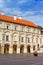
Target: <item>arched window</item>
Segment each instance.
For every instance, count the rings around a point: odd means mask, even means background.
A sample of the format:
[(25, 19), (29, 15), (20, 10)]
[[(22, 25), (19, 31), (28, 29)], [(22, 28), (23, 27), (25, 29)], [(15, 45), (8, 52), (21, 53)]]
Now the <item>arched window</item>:
[(6, 41), (9, 41), (9, 35), (6, 35)]

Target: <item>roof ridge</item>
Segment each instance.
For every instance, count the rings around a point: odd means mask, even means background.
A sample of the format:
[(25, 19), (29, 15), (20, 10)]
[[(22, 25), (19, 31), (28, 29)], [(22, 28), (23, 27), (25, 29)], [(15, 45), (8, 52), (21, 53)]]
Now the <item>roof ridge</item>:
[(18, 17), (15, 21), (14, 18), (10, 16), (2, 15), (0, 13), (0, 20), (10, 22), (8, 23), (12, 22), (10, 23), (15, 23), (23, 25), (31, 26), (32, 27), (38, 28), (38, 26), (37, 26), (31, 21), (26, 20), (22, 19), (18, 19)]

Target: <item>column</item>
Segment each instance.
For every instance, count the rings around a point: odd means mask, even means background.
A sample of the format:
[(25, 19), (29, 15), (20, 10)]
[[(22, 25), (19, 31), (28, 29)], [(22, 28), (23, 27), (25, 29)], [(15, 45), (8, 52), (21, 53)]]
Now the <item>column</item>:
[(1, 46), (1, 54), (4, 54), (4, 46)]
[(17, 47), (17, 54), (20, 54), (20, 49), (21, 48)]
[(38, 48), (36, 44), (36, 48), (35, 46), (36, 50), (36, 52)]
[(40, 51), (40, 53), (43, 53), (43, 48), (41, 48)]
[(27, 46), (25, 44), (24, 49), (24, 53), (27, 53)]
[(9, 46), (9, 53), (12, 54), (13, 54), (13, 46)]
[(17, 54), (20, 54), (20, 45), (18, 43), (17, 48)]
[(31, 44), (30, 48), (30, 52), (33, 53), (33, 46)]

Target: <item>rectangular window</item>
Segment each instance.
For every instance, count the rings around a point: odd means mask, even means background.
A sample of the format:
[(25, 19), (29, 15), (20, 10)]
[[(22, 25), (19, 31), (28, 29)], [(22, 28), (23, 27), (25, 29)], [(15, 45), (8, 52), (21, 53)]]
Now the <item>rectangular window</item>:
[(7, 24), (6, 28), (9, 29), (10, 24)]
[(22, 25), (22, 30), (23, 32), (23, 28), (24, 28)]
[(30, 43), (30, 38), (28, 38), (28, 43)]
[(35, 34), (36, 30), (34, 27), (34, 32)]
[(21, 42), (24, 42), (24, 37), (21, 37)]
[(29, 28), (28, 26), (28, 32), (32, 31), (31, 30), (30, 26)]
[(16, 27), (15, 25), (15, 29), (16, 31)]
[(9, 41), (9, 37), (10, 36), (6, 35), (6, 41)]
[(35, 44), (33, 47), (33, 52), (35, 49)]
[(17, 25), (15, 25), (14, 28), (14, 30), (17, 30)]
[(7, 30), (9, 26), (7, 24)]

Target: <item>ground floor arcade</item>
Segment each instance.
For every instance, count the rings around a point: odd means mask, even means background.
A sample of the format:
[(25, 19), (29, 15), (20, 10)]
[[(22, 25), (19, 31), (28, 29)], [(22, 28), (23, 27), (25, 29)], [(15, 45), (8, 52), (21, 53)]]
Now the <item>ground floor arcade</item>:
[(13, 44), (12, 46), (8, 44), (4, 44), (4, 46), (1, 46), (0, 44), (0, 54), (10, 54), (23, 53), (32, 53), (37, 49), (35, 45), (34, 46), (26, 45), (28, 46), (24, 45), (20, 45), (20, 46)]

